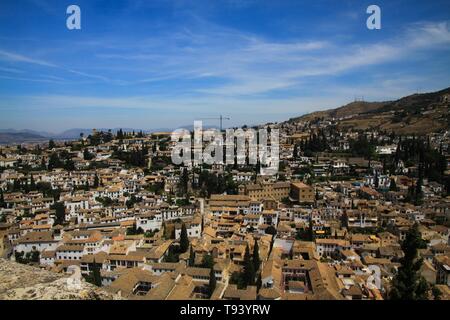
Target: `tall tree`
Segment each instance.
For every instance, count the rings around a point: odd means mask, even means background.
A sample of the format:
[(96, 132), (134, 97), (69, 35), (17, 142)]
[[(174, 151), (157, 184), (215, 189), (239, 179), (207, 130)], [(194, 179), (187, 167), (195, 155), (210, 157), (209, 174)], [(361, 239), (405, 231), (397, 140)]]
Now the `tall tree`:
[(54, 224), (57, 225), (62, 225), (65, 220), (65, 207), (63, 203), (61, 202), (57, 202), (53, 204), (51, 208), (55, 210), (55, 220)]
[(261, 273), (259, 273), (257, 279), (256, 284), (257, 288), (257, 292), (259, 292), (259, 291), (262, 286), (262, 280)]
[(101, 275), (100, 270), (100, 263), (96, 263), (95, 259), (94, 257), (93, 264), (92, 276), (93, 284), (94, 284), (99, 287), (103, 286), (102, 285)]
[(203, 268), (212, 268), (214, 265), (214, 259), (212, 255), (210, 254), (205, 253), (203, 256), (201, 266)]
[(192, 267), (193, 265), (194, 267), (195, 261), (195, 255), (192, 245), (190, 247), (190, 252), (189, 256), (188, 265)]
[(299, 151), (299, 146), (296, 142), (296, 144), (294, 144), (293, 154), (293, 158), (296, 159), (298, 157)]
[(310, 214), (309, 224), (308, 229), (308, 241), (314, 241), (314, 234), (313, 223), (312, 214)]
[(182, 223), (180, 238), (180, 249), (181, 253), (183, 253), (187, 251), (189, 247), (189, 241), (187, 233), (187, 231), (185, 223)]
[(394, 300), (423, 300), (427, 299), (428, 286), (425, 279), (420, 275), (420, 271), (423, 261), (422, 259), (417, 257), (418, 248), (420, 248), (422, 242), (421, 235), (418, 229), (418, 225), (414, 224), (407, 233), (404, 241), (402, 242), (401, 247), (404, 253), (404, 257), (399, 260), (401, 264), (392, 282), (392, 287), (389, 293), (389, 299)]
[(245, 250), (244, 259), (244, 263), (243, 278), (243, 282), (245, 286), (252, 285), (254, 284), (255, 278), (255, 271), (253, 263), (250, 256), (249, 249), (248, 245), (247, 245)]
[(392, 191), (398, 191), (398, 190), (395, 180), (392, 178), (391, 177), (389, 190)]
[(55, 152), (53, 152), (50, 157), (49, 160), (48, 166), (48, 170), (51, 170), (55, 168), (59, 168), (63, 165), (60, 159), (58, 154)]
[(423, 168), (422, 164), (419, 164), (419, 174), (418, 179), (416, 183), (415, 198), (414, 200), (416, 205), (417, 205), (421, 204), (423, 196), (422, 188), (423, 182)]
[(36, 189), (36, 184), (33, 176), (31, 173), (30, 182), (30, 190), (35, 191)]
[(210, 270), (209, 278), (209, 282), (208, 286), (209, 296), (211, 297), (216, 287), (216, 279), (214, 269), (214, 267), (211, 267)]
[(378, 171), (376, 171), (375, 174), (374, 181), (374, 185), (375, 189), (378, 189), (379, 187), (379, 180)]
[(256, 239), (255, 242), (253, 249), (253, 256), (252, 254), (254, 270), (256, 273), (259, 269), (261, 261), (260, 262), (259, 251), (259, 247), (258, 242)]
[(100, 187), (99, 186), (99, 178), (97, 174), (96, 174), (94, 178), (94, 183), (93, 187), (96, 188)]
[(184, 168), (181, 175), (179, 185), (180, 191), (182, 195), (186, 195), (188, 191), (189, 177), (188, 172), (186, 168)]
[(4, 190), (0, 189), (0, 208), (6, 208), (6, 204), (4, 200), (4, 196), (3, 191)]

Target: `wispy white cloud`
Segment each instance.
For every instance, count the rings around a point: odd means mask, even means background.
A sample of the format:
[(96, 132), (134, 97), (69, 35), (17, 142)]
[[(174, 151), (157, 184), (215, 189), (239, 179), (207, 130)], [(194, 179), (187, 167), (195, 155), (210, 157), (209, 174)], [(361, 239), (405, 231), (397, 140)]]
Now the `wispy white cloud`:
[(52, 63), (43, 60), (31, 58), (20, 54), (15, 53), (2, 50), (0, 50), (0, 60), (4, 60), (14, 62), (21, 62), (39, 65), (42, 66), (52, 67), (56, 67), (56, 65)]
[(24, 77), (8, 76), (0, 75), (0, 77), (1, 79), (16, 80), (33, 82), (52, 83), (59, 83), (62, 81), (60, 80), (49, 78), (30, 78)]
[(203, 94), (232, 95), (251, 95), (268, 93), (275, 90), (289, 89), (311, 77), (339, 75), (363, 67), (372, 66), (413, 57), (418, 51), (449, 47), (450, 31), (448, 21), (411, 24), (408, 29), (396, 36), (386, 40), (369, 44), (344, 44), (330, 41), (312, 40), (271, 41), (254, 35), (215, 25), (209, 25), (201, 30), (183, 29), (170, 35), (164, 35), (164, 43), (154, 38), (119, 53), (99, 53), (98, 58), (113, 61), (127, 60), (130, 65), (140, 66), (148, 76), (125, 82), (130, 85), (138, 83), (155, 82), (167, 80), (183, 80), (208, 76), (223, 80), (222, 84), (199, 86), (192, 90)]
[[(355, 95), (374, 100), (399, 97), (428, 87), (419, 87), (419, 82), (436, 85), (431, 79), (418, 74), (414, 79), (408, 73), (396, 75), (390, 72), (377, 78), (377, 68), (372, 68), (366, 83), (334, 83), (335, 77), (367, 68), (397, 61), (421, 61), (421, 53), (437, 49), (447, 51), (450, 47), (450, 30), (448, 21), (417, 23), (381, 42), (351, 44), (331, 39), (293, 39), (280, 41), (210, 24), (197, 28), (193, 27), (174, 30), (138, 41), (120, 38), (106, 42), (84, 40), (86, 44), (78, 56), (90, 58), (89, 70), (82, 61), (78, 64), (61, 58), (57, 60), (38, 58), (0, 49), (0, 60), (9, 63), (0, 69), (2, 79), (43, 82), (73, 83), (80, 77), (93, 84), (107, 84), (114, 93), (113, 97), (73, 89), (66, 95), (54, 95), (3, 97), (0, 102), (0, 110), (7, 114), (14, 110), (82, 110), (79, 117), (93, 109), (116, 110), (124, 109), (130, 115), (136, 110), (158, 115), (154, 125), (166, 125), (159, 122), (163, 114), (179, 118), (180, 124), (188, 118), (208, 113), (227, 112), (239, 121), (248, 123), (270, 119), (271, 115), (294, 114), (335, 107), (347, 102)], [(19, 74), (21, 70), (9, 67), (22, 64), (29, 64), (42, 67), (46, 71), (56, 70), (55, 75), (33, 77)], [(142, 89), (153, 88), (160, 85), (165, 91), (145, 95)], [(246, 109), (247, 116), (239, 116)], [(116, 87), (123, 91), (115, 92)], [(122, 94), (129, 89), (130, 93)]]
[(0, 67), (0, 71), (6, 72), (9, 73), (13, 73), (18, 74), (25, 73), (23, 72), (25, 71), (14, 68), (6, 67)]

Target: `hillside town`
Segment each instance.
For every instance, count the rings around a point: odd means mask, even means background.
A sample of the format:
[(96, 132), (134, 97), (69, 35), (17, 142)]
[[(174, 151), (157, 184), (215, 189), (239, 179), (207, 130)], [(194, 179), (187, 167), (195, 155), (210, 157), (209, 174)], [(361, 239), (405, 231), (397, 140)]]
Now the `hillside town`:
[[(245, 165), (173, 165), (170, 155), (175, 144), (169, 132), (94, 131), (88, 136), (81, 134), (77, 140), (0, 146), (0, 253), (2, 258), (61, 274), (81, 273), (82, 281), (89, 282), (122, 299), (153, 300), (209, 299), (216, 300), (385, 300), (409, 294), (411, 299), (450, 300), (450, 147), (450, 131), (444, 130), (424, 135), (398, 134), (394, 131), (340, 127), (340, 118), (299, 119), (278, 123), (265, 124), (258, 128), (279, 129), (279, 172), (274, 175), (260, 175), (257, 166)], [(402, 285), (413, 275), (419, 279), (411, 292), (401, 292)]]

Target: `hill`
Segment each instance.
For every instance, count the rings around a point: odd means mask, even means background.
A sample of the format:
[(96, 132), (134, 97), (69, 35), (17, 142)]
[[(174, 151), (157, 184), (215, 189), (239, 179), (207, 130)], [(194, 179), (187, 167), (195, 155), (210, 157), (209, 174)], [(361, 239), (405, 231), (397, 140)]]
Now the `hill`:
[(378, 102), (367, 102), (361, 101), (353, 102), (338, 108), (315, 112), (291, 119), (287, 122), (306, 122), (313, 121), (317, 119), (325, 119), (336, 120), (339, 128), (347, 128), (360, 129), (364, 130), (373, 128), (378, 130), (393, 131), (400, 134), (425, 134), (445, 130), (450, 127), (450, 115), (449, 108), (450, 88), (435, 92), (409, 95), (394, 101)]
[(48, 138), (37, 134), (25, 132), (0, 132), (0, 144), (22, 143), (27, 142), (39, 142), (48, 140)]

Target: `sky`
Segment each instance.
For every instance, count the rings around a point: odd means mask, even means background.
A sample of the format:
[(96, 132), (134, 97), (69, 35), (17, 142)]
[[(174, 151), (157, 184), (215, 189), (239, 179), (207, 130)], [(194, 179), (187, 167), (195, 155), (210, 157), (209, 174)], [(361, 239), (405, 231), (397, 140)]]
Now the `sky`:
[[(337, 107), (357, 99), (372, 101), (393, 100), (409, 94), (439, 90), (450, 86), (450, 0), (417, 1), (405, 0), (304, 1), (264, 0), (193, 0), (179, 1), (157, 0), (0, 0), (0, 129), (27, 129), (51, 132), (59, 132), (72, 128), (131, 128), (144, 129), (175, 128), (192, 124), (195, 119), (217, 117), (221, 114), (230, 118), (223, 126), (248, 125), (280, 121), (309, 112)], [(366, 27), (367, 7), (376, 3), (381, 9), (381, 30), (370, 30)], [(81, 30), (70, 30), (66, 27), (67, 7), (74, 4), (81, 8)], [(205, 120), (205, 124), (218, 125), (215, 120)]]

